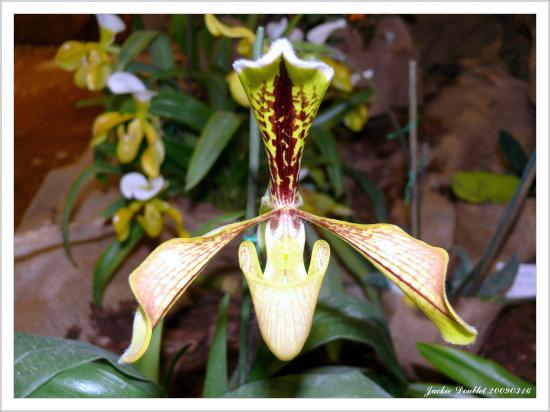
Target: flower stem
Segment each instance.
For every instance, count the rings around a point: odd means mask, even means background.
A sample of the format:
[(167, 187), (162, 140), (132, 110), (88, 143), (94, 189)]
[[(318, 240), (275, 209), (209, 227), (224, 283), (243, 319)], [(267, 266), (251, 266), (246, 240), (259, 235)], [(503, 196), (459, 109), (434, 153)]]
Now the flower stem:
[(159, 383), (159, 375), (160, 355), (162, 344), (163, 321), (161, 320), (153, 330), (150, 345), (140, 360), (135, 365), (138, 370), (146, 377), (155, 383)]
[[(260, 139), (258, 126), (251, 110), (250, 115), (249, 162), (249, 172), (247, 186), (246, 220), (252, 218), (257, 215), (257, 196), (258, 174), (260, 159)], [(243, 385), (246, 381), (248, 357), (248, 346), (249, 324), (251, 308), (251, 301), (247, 283), (243, 276), (243, 286), (242, 299), (240, 313), (240, 340), (238, 364), (239, 372), (239, 386)], [(253, 47), (253, 59), (257, 59), (261, 56), (263, 48), (264, 32), (264, 28), (261, 26), (257, 28), (255, 41)], [(250, 229), (245, 236), (250, 237), (254, 234)]]

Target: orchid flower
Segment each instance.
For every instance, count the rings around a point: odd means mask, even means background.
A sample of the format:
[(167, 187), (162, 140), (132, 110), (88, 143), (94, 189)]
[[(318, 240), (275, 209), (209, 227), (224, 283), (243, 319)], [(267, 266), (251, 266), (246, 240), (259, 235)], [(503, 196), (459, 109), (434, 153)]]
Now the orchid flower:
[(144, 230), (147, 235), (152, 238), (158, 237), (162, 231), (164, 223), (163, 215), (166, 214), (171, 217), (175, 224), (179, 237), (189, 237), (189, 234), (183, 225), (183, 219), (181, 213), (167, 202), (156, 197), (167, 185), (163, 177), (159, 176), (149, 181), (142, 173), (132, 172), (124, 175), (120, 182), (120, 188), (122, 195), (127, 199), (132, 201), (129, 204), (118, 209), (113, 216), (113, 226), (119, 242), (123, 242), (128, 238), (130, 231), (130, 222), (135, 215), (142, 210), (142, 214), (137, 216), (137, 220)]
[(234, 64), (258, 124), (268, 160), (270, 176), (269, 188), (262, 201), (263, 215), (221, 227), (201, 237), (169, 240), (158, 247), (129, 275), (130, 286), (139, 304), (134, 321), (132, 342), (121, 358), (121, 362), (130, 363), (139, 359), (148, 347), (153, 329), (213, 257), (229, 242), (254, 225), (265, 224), (265, 240), (267, 259), (263, 272), (258, 258), (255, 245), (249, 241), (242, 242), (238, 251), (240, 265), (249, 286), (261, 334), (268, 347), (280, 360), (289, 360), (298, 355), (308, 337), (319, 292), (330, 257), (330, 249), (327, 241), (319, 240), (313, 246), (309, 269), (305, 270), (303, 257), (305, 242), (304, 222), (309, 222), (333, 232), (359, 251), (404, 292), (426, 315), (440, 331), (444, 339), (454, 344), (469, 344), (475, 339), (476, 331), (459, 317), (450, 306), (445, 293), (445, 279), (448, 257), (446, 251), (417, 240), (398, 227), (390, 224), (363, 225), (321, 217), (299, 209), (301, 201), (297, 186), (301, 159), (308, 132), (333, 75), (333, 68), (320, 61), (299, 60), (286, 38), (273, 43), (268, 53), (256, 61), (238, 60)]
[(68, 71), (75, 71), (74, 79), (76, 86), (94, 91), (103, 89), (111, 72), (111, 67), (115, 59), (119, 49), (113, 45), (114, 39), (116, 34), (125, 30), (125, 24), (118, 16), (111, 14), (98, 14), (96, 16), (100, 31), (100, 37), (99, 42), (93, 42), (67, 41), (60, 46), (55, 58), (56, 63), (62, 68)]
[(94, 147), (105, 141), (111, 132), (116, 130), (117, 142), (116, 154), (119, 161), (124, 164), (133, 161), (136, 157), (144, 137), (147, 143), (147, 147), (143, 153), (140, 160), (143, 171), (151, 178), (159, 177), (160, 168), (165, 156), (164, 144), (160, 136), (160, 120), (149, 112), (150, 101), (156, 92), (148, 90), (140, 79), (132, 73), (124, 72), (116, 72), (111, 74), (108, 80), (109, 89), (115, 94), (132, 94), (136, 110), (132, 113), (106, 112), (97, 117), (93, 125), (93, 138), (91, 144)]

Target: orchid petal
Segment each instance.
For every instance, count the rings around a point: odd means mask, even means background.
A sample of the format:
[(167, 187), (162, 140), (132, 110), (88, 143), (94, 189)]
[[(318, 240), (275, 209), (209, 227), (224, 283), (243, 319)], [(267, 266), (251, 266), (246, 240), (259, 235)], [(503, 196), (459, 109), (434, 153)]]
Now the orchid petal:
[(131, 345), (121, 358), (121, 362), (132, 363), (138, 360), (148, 347), (151, 335), (151, 331), (208, 263), (224, 246), (245, 230), (269, 218), (275, 212), (270, 212), (252, 219), (223, 226), (214, 232), (201, 237), (172, 239), (158, 246), (132, 273), (129, 280), (131, 289), (140, 305), (140, 314), (136, 316), (137, 320), (134, 324), (134, 333)]
[(332, 59), (326, 58), (322, 60), (333, 68), (335, 73), (333, 81), (331, 86), (338, 90), (350, 93), (353, 89), (353, 86), (351, 80), (351, 71), (347, 66)]
[(288, 25), (288, 20), (285, 16), (278, 22), (271, 22), (266, 25), (266, 33), (268, 37), (272, 40), (275, 40), (281, 37)]
[(146, 103), (150, 102), (154, 96), (158, 95), (156, 91), (146, 90), (145, 91), (135, 92), (133, 95), (138, 101)]
[(364, 225), (345, 222), (316, 216), (302, 211), (298, 211), (300, 217), (333, 232), (355, 248), (362, 254), (394, 283), (417, 305), (439, 330), (443, 338), (449, 343), (466, 345), (471, 343), (475, 340), (477, 333), (475, 329), (463, 321), (455, 312), (447, 300), (445, 289), (445, 281), (448, 259), (448, 253), (443, 249), (434, 247), (412, 237), (396, 226), (388, 224), (380, 224)]
[(121, 18), (114, 14), (96, 14), (96, 18), (99, 26), (104, 29), (108, 30), (114, 34), (121, 32), (125, 30), (126, 26), (124, 22)]
[(150, 144), (144, 152), (141, 158), (141, 164), (142, 168), (147, 175), (151, 178), (156, 178), (160, 173), (160, 167), (164, 159), (165, 155), (165, 150), (164, 145), (161, 139), (157, 139), (153, 144)]
[(213, 36), (223, 36), (231, 38), (244, 38), (252, 43), (255, 38), (255, 34), (249, 29), (243, 26), (229, 26), (224, 24), (213, 15), (211, 14), (205, 14), (205, 23), (208, 30)]
[(95, 119), (92, 130), (93, 138), (91, 142), (91, 146), (95, 146), (103, 142), (107, 138), (108, 132), (118, 125), (132, 118), (133, 116), (129, 114), (122, 114), (118, 112), (107, 112), (100, 115)]
[(159, 236), (162, 231), (164, 224), (164, 220), (162, 215), (162, 211), (156, 203), (151, 201), (146, 203), (144, 209), (143, 215), (138, 216), (137, 220), (142, 227), (150, 238), (155, 238)]
[(89, 50), (89, 45), (85, 43), (71, 40), (63, 43), (58, 50), (55, 59), (56, 64), (65, 70), (71, 71), (76, 69), (82, 64), (82, 60)]
[(361, 131), (368, 120), (368, 116), (369, 114), (367, 105), (361, 104), (354, 109), (345, 116), (343, 122), (346, 127), (351, 130), (355, 132)]
[(308, 32), (306, 36), (307, 41), (314, 44), (324, 44), (330, 35), (335, 31), (347, 27), (346, 19), (339, 19), (334, 21), (321, 24), (315, 27)]
[(120, 190), (124, 197), (128, 199), (135, 199), (145, 201), (155, 197), (163, 188), (165, 184), (164, 177), (160, 176), (150, 181), (143, 175), (137, 172), (126, 173), (121, 179), (120, 184)]
[(125, 129), (124, 125), (119, 125), (117, 130), (118, 136), (118, 142), (116, 151), (118, 160), (122, 163), (128, 163), (134, 160), (137, 154), (144, 135), (144, 132), (142, 122), (139, 118), (134, 118)]
[(262, 273), (254, 244), (249, 241), (242, 242), (239, 249), (239, 260), (241, 269), (247, 280), (250, 290), (262, 336), (267, 345), (276, 357), (282, 360), (290, 360), (297, 356), (303, 347), (309, 334), (320, 288), (327, 268), (330, 256), (330, 249), (327, 242), (320, 240), (315, 243), (308, 273), (305, 272), (303, 258), (305, 238), (303, 223), (298, 218), (287, 222), (279, 222), (276, 228), (272, 228), (275, 217), (267, 224), (266, 238), (268, 257), (265, 271)]
[(240, 105), (244, 107), (249, 108), (250, 104), (240, 81), (237, 74), (233, 71), (227, 75), (226, 80), (228, 83), (230, 92), (234, 100)]
[(295, 28), (289, 36), (289, 40), (294, 41), (303, 41), (304, 37), (304, 34), (302, 30), (298, 28)]
[(256, 61), (239, 59), (233, 66), (240, 79), (258, 124), (268, 159), (270, 170), (270, 197), (274, 207), (283, 206), (294, 206), (297, 201), (297, 185), (300, 163), (306, 138), (321, 101), (329, 85), (334, 73), (331, 67), (320, 61), (305, 61), (298, 58), (287, 39), (281, 39), (273, 43), (268, 53)]
[(147, 89), (142, 81), (135, 75), (131, 73), (127, 72), (114, 72), (109, 76), (107, 84), (111, 92), (115, 94), (120, 94), (135, 93), (146, 92)]
[(119, 242), (123, 242), (128, 238), (130, 231), (130, 223), (133, 217), (137, 211), (141, 208), (142, 204), (141, 202), (133, 202), (128, 206), (119, 208), (113, 216), (112, 220), (113, 226)]

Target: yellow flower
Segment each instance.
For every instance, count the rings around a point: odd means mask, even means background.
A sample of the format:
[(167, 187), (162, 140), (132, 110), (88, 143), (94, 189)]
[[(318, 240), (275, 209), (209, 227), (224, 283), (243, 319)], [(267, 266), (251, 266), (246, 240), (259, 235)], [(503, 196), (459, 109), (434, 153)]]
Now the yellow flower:
[(120, 163), (129, 163), (135, 160), (145, 136), (147, 146), (141, 157), (140, 162), (143, 171), (151, 178), (159, 177), (160, 168), (165, 156), (164, 144), (160, 136), (160, 120), (148, 112), (151, 99), (154, 93), (146, 89), (141, 80), (131, 73), (118, 72), (112, 74), (107, 81), (111, 91), (116, 94), (133, 93), (136, 110), (134, 113), (127, 113), (109, 112), (99, 115), (94, 122), (93, 129), (92, 148), (107, 139), (111, 131), (116, 130), (117, 143), (116, 156)]
[(445, 279), (448, 257), (446, 251), (417, 240), (396, 226), (388, 224), (361, 225), (322, 217), (300, 210), (301, 200), (298, 191), (298, 179), (303, 148), (312, 122), (334, 73), (331, 67), (321, 62), (304, 61), (297, 58), (288, 40), (275, 41), (269, 52), (257, 61), (239, 60), (234, 64), (258, 124), (268, 158), (270, 185), (261, 205), (267, 212), (248, 220), (221, 227), (201, 237), (172, 239), (157, 247), (130, 276), (130, 286), (139, 304), (134, 321), (132, 342), (121, 358), (120, 362), (131, 363), (139, 359), (148, 347), (153, 329), (211, 259), (228, 243), (250, 227), (265, 223), (264, 234), (267, 258), (263, 272), (253, 242), (243, 241), (239, 249), (239, 264), (248, 283), (262, 336), (270, 350), (281, 360), (290, 360), (299, 354), (309, 334), (320, 288), (329, 262), (330, 250), (328, 243), (321, 239), (314, 244), (309, 267), (306, 272), (303, 256), (305, 241), (304, 220), (333, 232), (359, 251), (411, 299), (439, 329), (444, 339), (454, 344), (468, 344), (475, 340), (476, 331), (459, 317), (448, 302), (445, 292)]
[(351, 80), (352, 75), (350, 70), (347, 66), (332, 59), (328, 58), (324, 58), (321, 60), (333, 68), (335, 74), (331, 86), (336, 89), (345, 92), (349, 93), (353, 90), (353, 86)]
[[(123, 176), (120, 183), (120, 188), (123, 195), (127, 199), (132, 200), (128, 206), (121, 207), (114, 215), (112, 221), (118, 239), (121, 243), (126, 240), (130, 231), (130, 224), (133, 218), (137, 215), (136, 219), (149, 237), (154, 238), (158, 237), (161, 233), (164, 226), (164, 216), (167, 215), (174, 221), (179, 237), (188, 237), (189, 234), (183, 225), (183, 218), (180, 212), (167, 202), (156, 197), (165, 186), (164, 180), (161, 175), (155, 179), (148, 181), (146, 177), (136, 172), (132, 172)], [(141, 210), (142, 214), (138, 214)]]
[(361, 131), (368, 120), (368, 114), (369, 116), (368, 108), (366, 104), (361, 104), (354, 109), (345, 116), (343, 122), (346, 127), (355, 132)]
[(68, 71), (75, 71), (74, 78), (75, 84), (81, 88), (86, 88), (93, 91), (101, 90), (106, 86), (108, 77), (111, 73), (111, 67), (117, 57), (113, 54), (119, 50), (112, 46), (116, 33), (125, 30), (124, 22), (114, 15), (96, 15), (100, 29), (100, 42), (82, 42), (70, 40), (62, 44), (55, 57), (55, 62), (62, 68)]

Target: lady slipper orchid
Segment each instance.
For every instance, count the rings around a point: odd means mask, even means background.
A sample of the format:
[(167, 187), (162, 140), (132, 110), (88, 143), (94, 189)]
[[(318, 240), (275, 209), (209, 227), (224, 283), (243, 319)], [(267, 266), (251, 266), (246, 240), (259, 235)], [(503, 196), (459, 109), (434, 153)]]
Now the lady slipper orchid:
[(132, 172), (124, 175), (121, 180), (120, 185), (121, 192), (126, 199), (135, 200), (117, 210), (113, 217), (113, 225), (118, 239), (121, 243), (128, 238), (130, 231), (130, 223), (133, 217), (141, 210), (143, 210), (142, 214), (137, 216), (137, 220), (144, 230), (147, 235), (152, 238), (158, 237), (162, 231), (164, 223), (163, 213), (169, 215), (175, 223), (177, 232), (180, 237), (188, 237), (189, 235), (183, 225), (183, 218), (180, 212), (166, 201), (155, 198), (166, 186), (164, 178), (160, 176), (150, 181), (140, 173)]
[(242, 242), (238, 251), (240, 266), (248, 282), (261, 333), (270, 350), (281, 360), (289, 360), (298, 355), (308, 337), (319, 292), (329, 260), (330, 250), (327, 242), (319, 240), (314, 244), (309, 269), (305, 270), (303, 255), (305, 243), (304, 220), (333, 232), (359, 251), (404, 292), (432, 321), (447, 341), (457, 344), (469, 344), (475, 339), (476, 331), (459, 317), (450, 306), (445, 293), (445, 279), (448, 256), (445, 250), (431, 246), (412, 237), (396, 226), (388, 224), (356, 224), (322, 217), (300, 210), (301, 200), (297, 185), (302, 154), (311, 124), (333, 76), (333, 69), (321, 61), (304, 61), (297, 58), (288, 40), (282, 39), (273, 43), (269, 52), (256, 61), (238, 60), (234, 64), (258, 124), (268, 159), (270, 178), (269, 188), (262, 201), (263, 214), (248, 220), (221, 227), (201, 237), (169, 240), (158, 247), (130, 276), (130, 286), (139, 304), (135, 318), (132, 342), (121, 358), (121, 362), (131, 363), (139, 359), (148, 347), (152, 330), (216, 253), (245, 230), (260, 223), (265, 224), (265, 240), (267, 259), (263, 272), (258, 258), (255, 245), (249, 241)]
[(96, 16), (100, 31), (100, 37), (99, 42), (83, 42), (70, 40), (62, 44), (57, 53), (55, 59), (56, 63), (62, 68), (68, 71), (75, 71), (74, 79), (76, 86), (94, 91), (103, 89), (111, 72), (111, 67), (115, 59), (119, 49), (113, 45), (115, 35), (125, 29), (125, 24), (118, 16), (110, 14), (98, 14)]
[(109, 77), (108, 84), (110, 90), (115, 94), (132, 94), (136, 109), (135, 113), (106, 112), (97, 117), (93, 126), (93, 137), (91, 145), (96, 146), (105, 141), (111, 132), (116, 130), (117, 141), (116, 156), (122, 164), (132, 162), (136, 157), (145, 136), (147, 146), (140, 159), (142, 169), (148, 177), (155, 178), (159, 176), (160, 168), (165, 156), (164, 144), (160, 136), (160, 122), (158, 117), (149, 113), (150, 101), (156, 92), (148, 90), (139, 78), (131, 73), (123, 72), (115, 72)]

